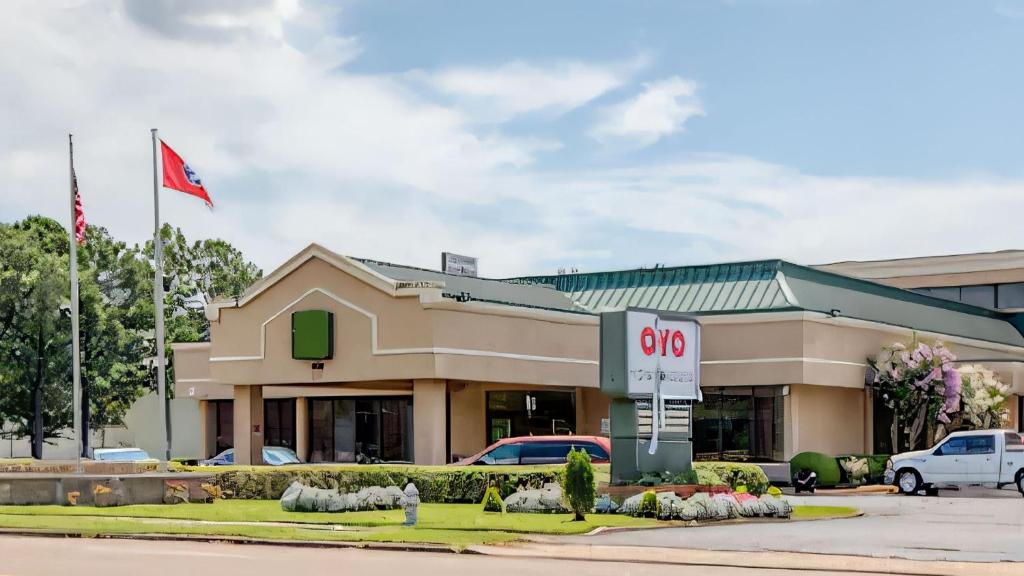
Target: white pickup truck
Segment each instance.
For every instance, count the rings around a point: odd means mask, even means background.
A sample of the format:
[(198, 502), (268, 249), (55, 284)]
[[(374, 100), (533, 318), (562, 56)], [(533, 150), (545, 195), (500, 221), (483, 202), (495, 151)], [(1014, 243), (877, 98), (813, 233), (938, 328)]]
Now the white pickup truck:
[(921, 489), (932, 495), (942, 487), (969, 485), (981, 485), (1002, 487), (1013, 483), (1024, 496), (1024, 443), (1017, 433), (1005, 430), (955, 431), (933, 448), (894, 455), (888, 460), (884, 480), (888, 484), (895, 484), (903, 494), (917, 494)]

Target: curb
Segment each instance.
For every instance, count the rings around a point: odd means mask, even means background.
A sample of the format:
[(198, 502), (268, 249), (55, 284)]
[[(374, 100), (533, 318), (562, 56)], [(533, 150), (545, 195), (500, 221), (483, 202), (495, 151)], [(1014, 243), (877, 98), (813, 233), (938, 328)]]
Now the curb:
[(1022, 563), (1007, 562), (925, 561), (898, 558), (770, 551), (736, 551), (630, 546), (612, 546), (557, 544), (521, 544), (471, 546), (467, 551), (490, 556), (516, 558), (536, 558), (581, 561), (631, 563), (657, 565), (749, 568), (774, 571), (787, 570), (867, 574), (898, 574), (908, 576), (1020, 576)]
[[(838, 520), (857, 518), (866, 515), (863, 511), (857, 510), (850, 514), (808, 518), (770, 518), (766, 517), (746, 518), (735, 518), (695, 524), (691, 521), (675, 520), (663, 521), (657, 525), (649, 526), (599, 526), (588, 532), (583, 534), (564, 536), (593, 536), (604, 534), (627, 532), (635, 532), (673, 528), (698, 528), (719, 526), (723, 525), (787, 523)], [(528, 540), (548, 538), (556, 538), (563, 535), (539, 534), (528, 534)]]
[(195, 542), (212, 543), (226, 543), (244, 545), (284, 546), (302, 548), (329, 548), (375, 550), (458, 554), (463, 553), (476, 554), (468, 548), (461, 549), (441, 544), (340, 541), (310, 540), (291, 540), (263, 539), (238, 536), (197, 535), (177, 534), (116, 534), (106, 533), (89, 534), (78, 532), (53, 531), (44, 529), (14, 529), (0, 528), (0, 536), (18, 536), (35, 537), (125, 540)]

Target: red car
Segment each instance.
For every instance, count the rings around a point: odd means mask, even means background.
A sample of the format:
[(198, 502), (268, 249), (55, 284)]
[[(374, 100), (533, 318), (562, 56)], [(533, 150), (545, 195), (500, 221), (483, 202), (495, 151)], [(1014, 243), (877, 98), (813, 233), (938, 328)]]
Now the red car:
[(458, 461), (455, 465), (519, 465), (562, 464), (566, 462), (567, 455), (570, 449), (583, 450), (589, 454), (593, 463), (609, 463), (611, 447), (609, 439), (604, 437), (568, 435), (570, 436), (531, 436), (507, 438), (498, 441), (476, 455)]

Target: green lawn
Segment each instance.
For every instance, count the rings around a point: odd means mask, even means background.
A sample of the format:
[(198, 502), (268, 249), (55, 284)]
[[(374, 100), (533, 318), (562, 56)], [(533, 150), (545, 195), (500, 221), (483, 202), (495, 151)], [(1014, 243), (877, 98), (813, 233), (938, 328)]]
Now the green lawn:
[[(668, 524), (655, 520), (616, 515), (589, 514), (585, 522), (574, 522), (570, 514), (512, 514), (484, 513), (479, 505), (453, 504), (421, 504), (419, 511), (419, 524), (415, 527), (402, 527), (403, 510), (337, 513), (298, 513), (282, 511), (277, 501), (221, 500), (210, 504), (140, 505), (107, 508), (54, 506), (0, 506), (0, 528), (17, 529), (33, 529), (86, 535), (107, 534), (150, 534), (228, 536), (283, 540), (315, 540), (442, 544), (458, 548), (480, 543), (508, 542), (528, 534), (566, 535), (586, 533), (598, 527), (651, 527)], [(793, 515), (795, 520), (847, 517), (858, 513), (855, 508), (828, 506), (796, 506)], [(232, 522), (277, 524), (228, 524)], [(332, 529), (331, 525), (346, 528), (342, 530)]]
[[(333, 524), (357, 527), (399, 527), (405, 519), (403, 510), (333, 513), (299, 513), (283, 511), (277, 501), (219, 500), (211, 504), (139, 505), (106, 508), (51, 506), (0, 506), (0, 527), (7, 527), (9, 522), (25, 516), (48, 518), (149, 518), (230, 522), (288, 522), (310, 524)], [(549, 534), (582, 534), (601, 526), (624, 527), (641, 527), (658, 525), (656, 520), (616, 515), (589, 515), (585, 522), (573, 522), (571, 514), (503, 514), (483, 512), (480, 505), (464, 504), (421, 504), (419, 510), (419, 522), (416, 530), (457, 530)]]
[(859, 510), (853, 507), (837, 506), (822, 506), (803, 505), (794, 507), (792, 518), (796, 520), (800, 520), (830, 518), (839, 518), (852, 516), (858, 514)]
[(174, 535), (229, 536), (279, 540), (415, 543), (443, 544), (459, 548), (475, 544), (509, 542), (522, 535), (498, 531), (478, 531), (413, 528), (391, 526), (354, 531), (336, 531), (274, 526), (246, 525), (189, 525), (134, 518), (118, 518), (83, 516), (0, 515), (0, 528), (33, 529), (90, 536), (101, 534), (151, 534)]

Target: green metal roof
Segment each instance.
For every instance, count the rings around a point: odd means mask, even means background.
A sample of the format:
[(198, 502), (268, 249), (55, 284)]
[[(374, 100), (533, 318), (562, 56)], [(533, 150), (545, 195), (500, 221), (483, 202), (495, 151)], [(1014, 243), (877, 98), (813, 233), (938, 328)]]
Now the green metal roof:
[(567, 294), (572, 301), (594, 312), (619, 310), (629, 307), (636, 307), (678, 312), (731, 312), (792, 309), (778, 280), (779, 261), (756, 262), (667, 268), (641, 269), (623, 271), (520, 278), (511, 281), (547, 285)]
[(513, 283), (549, 286), (564, 293), (576, 304), (594, 313), (636, 307), (700, 315), (787, 311), (798, 310), (818, 312), (937, 333), (1024, 347), (1024, 337), (1015, 325), (1024, 326), (1024, 318), (983, 308), (944, 300), (873, 282), (776, 260), (737, 263), (529, 277), (507, 280)]

